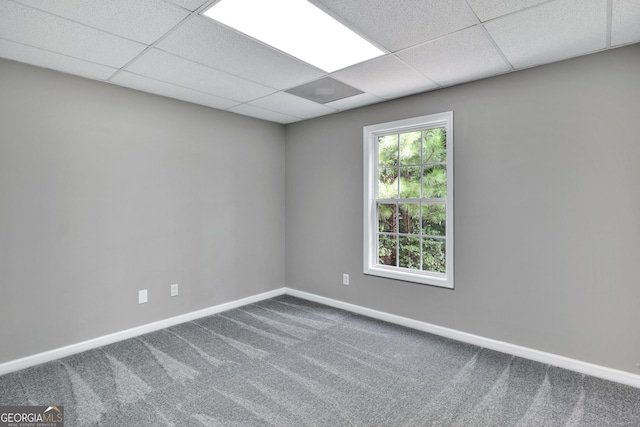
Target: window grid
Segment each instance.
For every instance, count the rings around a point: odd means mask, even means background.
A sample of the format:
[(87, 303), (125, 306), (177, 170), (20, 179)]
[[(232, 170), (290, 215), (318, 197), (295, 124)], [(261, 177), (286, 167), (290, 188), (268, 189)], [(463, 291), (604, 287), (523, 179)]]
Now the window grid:
[[(419, 266), (414, 270), (426, 271), (437, 274), (442, 273), (424, 269), (424, 242), (429, 239), (442, 241), (446, 243), (446, 236), (440, 236), (423, 233), (423, 204), (442, 204), (446, 207), (446, 198), (424, 198), (425, 189), (424, 178), (425, 169), (435, 166), (447, 166), (447, 162), (431, 162), (423, 163), (426, 135), (427, 130), (441, 128), (436, 126), (432, 128), (420, 128), (420, 163), (403, 163), (401, 152), (401, 136), (416, 132), (415, 130), (376, 135), (376, 155), (379, 151), (380, 138), (395, 136), (396, 141), (397, 161), (395, 166), (388, 166), (380, 165), (380, 159), (376, 156), (378, 178), (381, 170), (396, 170), (396, 198), (376, 198), (376, 222), (380, 224), (379, 211), (380, 204), (393, 204), (395, 209), (394, 216), (394, 226), (395, 232), (381, 232), (379, 225), (376, 235), (376, 253), (380, 254), (380, 236), (394, 237), (395, 247), (395, 266), (390, 267), (413, 269), (401, 266), (401, 238), (417, 238), (419, 247)], [(401, 192), (401, 169), (410, 167), (420, 167), (420, 198), (400, 198)], [(401, 218), (400, 205), (419, 205), (418, 233), (402, 233), (400, 223)], [(382, 266), (390, 266), (380, 263), (380, 256), (378, 255), (378, 264)], [(379, 195), (378, 180), (375, 191)]]

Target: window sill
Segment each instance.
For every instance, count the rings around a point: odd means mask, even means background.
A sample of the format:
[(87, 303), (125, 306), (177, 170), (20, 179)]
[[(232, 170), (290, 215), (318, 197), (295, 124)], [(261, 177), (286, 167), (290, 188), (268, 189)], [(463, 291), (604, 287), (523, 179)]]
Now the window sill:
[(372, 266), (364, 269), (364, 274), (374, 276), (415, 283), (453, 289), (454, 287), (452, 278), (443, 276), (429, 275), (414, 273), (408, 269), (404, 271), (397, 268), (391, 269), (382, 267)]

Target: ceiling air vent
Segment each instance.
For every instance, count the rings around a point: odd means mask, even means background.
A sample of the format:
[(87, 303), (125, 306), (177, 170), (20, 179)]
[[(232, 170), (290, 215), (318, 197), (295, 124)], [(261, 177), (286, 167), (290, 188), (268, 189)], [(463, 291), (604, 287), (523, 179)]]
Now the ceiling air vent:
[(350, 86), (329, 77), (327, 77), (296, 87), (286, 90), (286, 92), (315, 102), (323, 104), (363, 93), (363, 92)]

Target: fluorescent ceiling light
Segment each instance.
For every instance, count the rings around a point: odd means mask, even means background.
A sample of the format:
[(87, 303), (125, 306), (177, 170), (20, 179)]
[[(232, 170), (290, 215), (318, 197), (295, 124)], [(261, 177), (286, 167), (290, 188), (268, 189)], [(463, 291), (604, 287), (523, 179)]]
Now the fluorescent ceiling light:
[(382, 51), (352, 31), (316, 6), (305, 0), (220, 0), (203, 14), (211, 18), (319, 68), (327, 72), (331, 72), (383, 55)]

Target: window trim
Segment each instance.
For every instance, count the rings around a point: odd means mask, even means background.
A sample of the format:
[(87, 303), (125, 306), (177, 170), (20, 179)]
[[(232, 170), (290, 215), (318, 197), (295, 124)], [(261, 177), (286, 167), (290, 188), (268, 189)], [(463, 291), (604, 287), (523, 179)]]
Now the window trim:
[[(363, 250), (364, 257), (363, 270), (364, 274), (454, 289), (454, 170), (453, 147), (453, 111), (439, 113), (367, 126), (363, 127), (364, 157), (364, 216), (363, 225), (364, 229)], [(447, 158), (446, 164), (447, 170), (447, 195), (445, 202), (447, 206), (445, 232), (446, 273), (427, 272), (392, 266), (385, 266), (377, 264), (377, 224), (376, 203), (378, 156), (376, 137), (396, 131), (407, 132), (413, 130), (429, 128), (442, 127), (446, 128)]]

